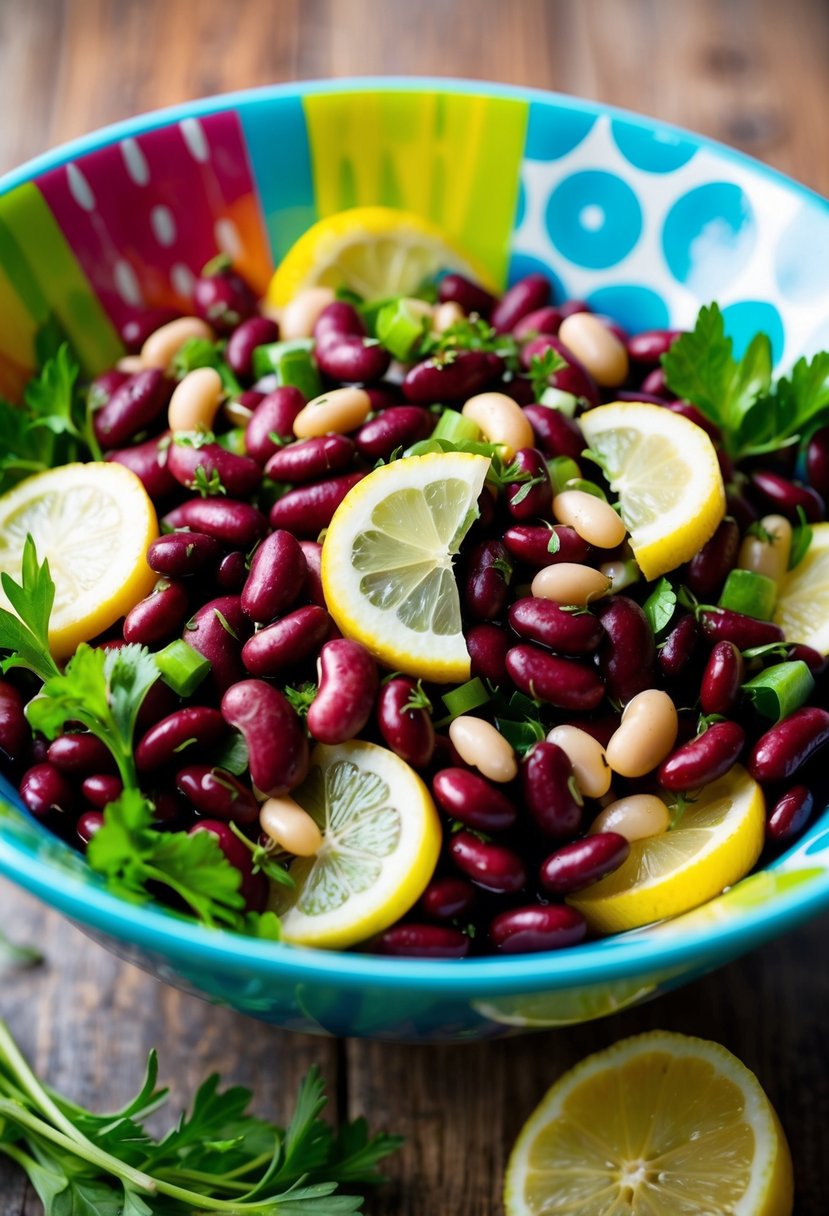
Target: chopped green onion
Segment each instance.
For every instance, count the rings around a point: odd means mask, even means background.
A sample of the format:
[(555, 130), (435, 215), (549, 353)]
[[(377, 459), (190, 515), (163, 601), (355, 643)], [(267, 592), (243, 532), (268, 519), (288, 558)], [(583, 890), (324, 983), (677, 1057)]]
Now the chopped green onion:
[(310, 402), (322, 393), (322, 384), (317, 367), (310, 353), (299, 350), (287, 351), (279, 360), (275, 372), (279, 386), (292, 386), (298, 389)]
[(463, 440), (478, 441), (482, 439), (480, 428), (475, 422), (453, 409), (446, 409), (441, 415), (432, 435), (432, 439), (442, 439), (454, 442)]
[(547, 462), (554, 494), (558, 494), (564, 489), (567, 482), (581, 479), (581, 470), (575, 461), (568, 457), (560, 456), (552, 459)]
[(245, 437), (245, 428), (234, 428), (229, 431), (217, 437), (216, 440), (217, 444), (226, 450), (234, 454), (243, 456), (246, 454)]
[(431, 438), (419, 441), (407, 448), (403, 454), (404, 457), (417, 456), (434, 453), (439, 453), (445, 450), (438, 441)]
[(782, 662), (768, 668), (742, 686), (745, 693), (750, 697), (757, 712), (777, 722), (787, 717), (806, 702), (814, 689), (814, 679), (806, 663), (800, 660)]
[(469, 681), (444, 695), (442, 700), (449, 716), (449, 720), (464, 714), (487, 703), (490, 699), (490, 694), (480, 677), (475, 677)]
[(729, 574), (719, 600), (719, 607), (761, 620), (770, 620), (773, 615), (777, 597), (777, 587), (774, 581), (766, 576), (745, 569), (734, 569)]
[(173, 691), (182, 696), (190, 696), (210, 672), (212, 664), (184, 641), (177, 638), (153, 657), (164, 681)]
[(538, 404), (557, 410), (568, 417), (573, 418), (578, 404), (578, 398), (571, 393), (552, 387), (547, 387), (540, 396)]
[(603, 489), (596, 482), (579, 477), (566, 480), (563, 490), (577, 490), (583, 492), (607, 502), (607, 497)]
[(355, 304), (368, 334), (373, 337), (379, 337), (377, 330), (379, 315), (386, 306), (396, 303), (399, 297), (384, 297), (380, 299), (359, 304)]
[(545, 729), (537, 719), (518, 721), (508, 719), (496, 718), (496, 727), (501, 734), (511, 745), (519, 755), (523, 756), (537, 743), (545, 739)]
[(405, 363), (411, 359), (430, 325), (429, 309), (415, 308), (411, 300), (404, 297), (399, 297), (381, 306), (376, 319), (376, 336), (393, 357)]
[(277, 372), (279, 364), (284, 355), (298, 351), (312, 352), (314, 348), (314, 339), (309, 337), (285, 340), (264, 344), (255, 348), (253, 352), (252, 363), (254, 379), (258, 379)]

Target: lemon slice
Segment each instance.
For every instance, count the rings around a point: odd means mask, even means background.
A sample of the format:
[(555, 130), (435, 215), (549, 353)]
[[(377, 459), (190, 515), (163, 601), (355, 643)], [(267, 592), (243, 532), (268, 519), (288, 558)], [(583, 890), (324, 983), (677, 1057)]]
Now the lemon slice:
[(347, 948), (388, 928), (416, 902), (429, 882), (438, 859), (442, 837), (441, 823), (427, 788), (414, 771), (392, 751), (370, 743), (353, 741), (335, 746), (318, 744), (312, 755), (309, 778), (291, 795), (313, 816), (323, 835), (323, 848), (313, 857), (295, 859), (289, 871), (296, 884), (292, 891), (280, 886), (274, 887), (273, 906), (282, 920), (282, 938), (295, 944), (323, 948)]
[(626, 1039), (581, 1061), (552, 1086), (520, 1132), (507, 1165), (504, 1200), (507, 1216), (538, 1216), (556, 1213), (581, 1216), (789, 1216), (793, 1209), (793, 1176), (789, 1147), (775, 1111), (753, 1073), (720, 1044), (661, 1030)]
[[(137, 475), (118, 463), (67, 464), (28, 478), (0, 498), (0, 569), (18, 579), (27, 532), (33, 536), (39, 559), (47, 558), (56, 593), (49, 629), (50, 648), (56, 660), (70, 656), (78, 646), (111, 626), (151, 590), (157, 578), (146, 562), (146, 549), (159, 532), (155, 510)], [(0, 603), (8, 603), (0, 591)]]
[(829, 522), (812, 525), (812, 540), (804, 558), (784, 578), (781, 584), (774, 620), (782, 627), (787, 641), (807, 644), (823, 654), (829, 653)]
[(617, 402), (590, 410), (578, 419), (591, 449), (599, 455), (613, 491), (619, 494), (621, 514), (629, 532), (634, 555), (646, 579), (652, 580), (690, 559), (714, 533), (725, 513), (725, 492), (716, 453), (708, 434), (687, 419), (657, 405), (635, 402)]
[(314, 286), (347, 287), (370, 301), (398, 295), (411, 295), (426, 281), (445, 271), (461, 272), (491, 290), (497, 290), (487, 272), (450, 244), (441, 230), (417, 214), (380, 206), (365, 206), (336, 213), (322, 219), (305, 232), (286, 254), (272, 277), (267, 296), (269, 304), (278, 308), (288, 303), (298, 292)]
[(755, 864), (763, 846), (765, 810), (761, 787), (737, 764), (728, 774), (701, 790), (695, 800), (688, 805), (673, 828), (664, 834), (632, 842), (627, 860), (612, 874), (567, 899), (570, 904), (582, 912), (594, 930), (605, 933), (621, 932), (684, 913), (706, 902), (741, 879)]
[(436, 453), (398, 460), (374, 470), (350, 491), (334, 514), (323, 544), (321, 574), (327, 606), (342, 633), (361, 642), (382, 662), (396, 670), (438, 682), (458, 682), (469, 678), (470, 661), (462, 630), (460, 603), (451, 563), (478, 512), (477, 503), (489, 465), (488, 458), (467, 453)]

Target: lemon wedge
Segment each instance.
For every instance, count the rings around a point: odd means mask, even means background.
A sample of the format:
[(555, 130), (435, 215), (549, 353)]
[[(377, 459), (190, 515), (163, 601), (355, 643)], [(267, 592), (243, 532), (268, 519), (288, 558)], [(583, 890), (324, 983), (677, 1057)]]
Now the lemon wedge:
[(283, 307), (300, 291), (317, 286), (346, 287), (370, 301), (401, 295), (411, 295), (425, 282), (446, 271), (460, 272), (492, 290), (497, 290), (486, 271), (449, 243), (442, 231), (418, 214), (380, 206), (364, 206), (336, 213), (323, 218), (305, 232), (288, 251), (272, 277), (267, 295), (268, 303), (277, 308)]
[[(55, 659), (68, 658), (81, 642), (88, 641), (114, 624), (151, 591), (157, 577), (146, 563), (147, 547), (159, 535), (156, 512), (139, 478), (120, 463), (71, 463), (30, 477), (0, 498), (0, 570), (19, 578), (26, 535), (32, 534), (40, 560), (47, 558), (55, 589), (55, 600), (50, 620), (49, 643)], [(7, 603), (0, 591), (0, 602)]]
[(462, 630), (460, 601), (451, 563), (478, 512), (477, 503), (490, 464), (487, 457), (465, 453), (435, 453), (398, 460), (375, 470), (351, 489), (335, 512), (323, 542), (321, 573), (326, 602), (341, 633), (363, 643), (375, 657), (391, 668), (437, 682), (459, 682), (469, 678), (470, 661)]
[(741, 766), (735, 765), (727, 775), (703, 788), (682, 813), (673, 828), (666, 833), (632, 842), (629, 855), (621, 867), (605, 878), (568, 898), (568, 902), (582, 913), (594, 929), (603, 933), (621, 932), (684, 913), (714, 897), (746, 875), (760, 856), (764, 838), (765, 810), (762, 789)]
[(561, 1212), (573, 1216), (668, 1216), (727, 1213), (731, 1216), (790, 1216), (793, 1209), (792, 1157), (779, 1119), (754, 1074), (720, 1044), (660, 1030), (625, 1039), (581, 1061), (552, 1086), (521, 1131), (507, 1165), (504, 1200), (507, 1216), (539, 1216)]
[(725, 514), (725, 492), (716, 452), (709, 436), (699, 427), (682, 416), (650, 403), (616, 402), (590, 410), (578, 419), (591, 450), (598, 455), (612, 488), (619, 496), (622, 518), (629, 532), (634, 555), (646, 579), (652, 580), (686, 562), (710, 539)]
[(423, 892), (433, 873), (441, 849), (442, 831), (437, 811), (425, 784), (409, 766), (392, 751), (370, 743), (354, 741), (335, 746), (319, 744), (313, 751), (309, 777), (292, 795), (315, 820), (323, 835), (323, 846), (315, 856), (295, 859), (290, 868), (295, 888), (273, 887), (272, 906), (281, 919), (283, 939), (294, 944), (322, 948), (347, 948), (386, 929), (408, 911)]
[(829, 522), (812, 525), (812, 540), (804, 558), (784, 578), (781, 584), (774, 620), (782, 628), (787, 641), (809, 645), (823, 654), (829, 653)]

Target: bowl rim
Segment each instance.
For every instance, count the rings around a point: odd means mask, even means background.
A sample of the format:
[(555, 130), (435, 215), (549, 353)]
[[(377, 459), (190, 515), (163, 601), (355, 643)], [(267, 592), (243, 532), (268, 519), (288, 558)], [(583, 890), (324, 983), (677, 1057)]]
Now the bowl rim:
[[(87, 879), (61, 872), (60, 886), (55, 886), (56, 867), (4, 835), (0, 818), (0, 872), (74, 920), (108, 936), (179, 963), (186, 975), (187, 967), (209, 968), (216, 963), (227, 972), (251, 972), (278, 981), (333, 983), (352, 990), (365, 986), (475, 998), (557, 990), (585, 984), (600, 984), (647, 973), (708, 969), (791, 927), (829, 904), (829, 868), (809, 881), (744, 910), (733, 919), (702, 926), (687, 936), (638, 936), (638, 931), (546, 953), (439, 961), (399, 958), (297, 947), (215, 930), (151, 905), (133, 905)], [(527, 86), (441, 76), (362, 76), (325, 80), (302, 80), (213, 95), (138, 114), (58, 145), (0, 177), (0, 196), (80, 155), (177, 121), (277, 99), (323, 93), (432, 91), (551, 103), (574, 112), (617, 118), (651, 132), (690, 141), (829, 212), (829, 201), (807, 186), (744, 153), (688, 129), (615, 106)], [(825, 811), (795, 846), (800, 851), (827, 831)], [(27, 814), (15, 796), (2, 796), (10, 788), (0, 779), (0, 803)]]

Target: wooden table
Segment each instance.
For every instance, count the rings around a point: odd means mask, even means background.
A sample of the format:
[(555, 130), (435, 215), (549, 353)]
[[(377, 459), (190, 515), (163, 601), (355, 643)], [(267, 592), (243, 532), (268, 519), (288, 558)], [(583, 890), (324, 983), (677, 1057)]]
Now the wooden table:
[[(829, 9), (819, 0), (790, 0), (783, 9), (771, 0), (511, 0), (280, 0), (26, 0), (0, 0), (0, 172), (59, 141), (136, 112), (204, 94), (293, 78), (379, 73), (440, 74), (498, 79), (582, 94), (677, 121), (741, 147), (829, 193)], [(821, 1216), (827, 1209), (824, 1175), (829, 1133), (828, 971), (822, 965), (829, 922), (827, 917), (650, 1006), (581, 1028), (490, 1044), (424, 1049), (290, 1036), (171, 990), (117, 960), (35, 901), (0, 883), (0, 923), (16, 940), (37, 942), (47, 955), (46, 967), (1, 981), (0, 1010), (30, 1057), (52, 1083), (93, 1106), (111, 1107), (132, 1092), (150, 1046), (160, 1047), (163, 1074), (180, 1102), (211, 1069), (255, 1089), (258, 1109), (278, 1119), (287, 1115), (298, 1078), (313, 1061), (322, 1065), (337, 1114), (361, 1115), (406, 1135), (406, 1148), (391, 1164), (395, 1182), (367, 1205), (373, 1216), (490, 1216), (497, 1211), (505, 1157), (521, 1123), (545, 1089), (572, 1061), (625, 1035), (657, 1027), (698, 1034), (724, 1042), (757, 1072), (782, 1117), (794, 1150), (799, 1216)], [(16, 1172), (0, 1164), (0, 1216), (40, 1216), (40, 1205)]]

